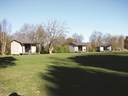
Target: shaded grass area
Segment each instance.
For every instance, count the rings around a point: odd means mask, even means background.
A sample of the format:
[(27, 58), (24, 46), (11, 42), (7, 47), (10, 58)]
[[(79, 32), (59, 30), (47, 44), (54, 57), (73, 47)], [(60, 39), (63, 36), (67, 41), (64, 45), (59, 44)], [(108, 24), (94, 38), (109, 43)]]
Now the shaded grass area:
[(47, 89), (49, 94), (48, 96), (128, 96), (128, 57), (125, 53), (126, 56), (120, 54), (116, 55), (112, 53), (104, 53), (93, 54), (81, 55), (70, 57), (67, 58), (67, 59), (52, 57), (50, 57), (56, 61), (51, 62), (54, 64), (49, 66), (49, 72), (46, 74), (41, 74), (42, 78), (51, 83), (45, 85), (46, 89)]
[(0, 68), (8, 68), (6, 67), (17, 65), (13, 62), (17, 60), (13, 57), (0, 57)]
[(103, 68), (112, 70), (119, 71), (128, 72), (128, 56), (113, 55), (111, 54), (112, 55), (107, 54), (109, 55), (96, 54), (98, 55), (91, 55), (83, 56), (85, 55), (81, 56), (77, 56), (68, 58), (71, 59), (75, 62), (79, 63), (79, 65), (86, 66), (90, 66)]

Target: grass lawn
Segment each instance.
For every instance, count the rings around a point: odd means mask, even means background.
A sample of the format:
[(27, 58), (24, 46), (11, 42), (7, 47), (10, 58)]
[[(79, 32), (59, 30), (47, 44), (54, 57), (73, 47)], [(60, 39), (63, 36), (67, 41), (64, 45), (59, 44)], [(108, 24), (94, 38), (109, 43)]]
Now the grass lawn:
[(26, 96), (128, 96), (128, 53), (118, 53), (110, 52), (106, 53), (102, 52), (104, 53), (73, 53), (57, 54), (53, 54), (35, 55), (13, 56), (6, 56), (4, 57), (0, 56), (0, 95), (7, 96), (12, 93), (15, 92), (21, 95)]

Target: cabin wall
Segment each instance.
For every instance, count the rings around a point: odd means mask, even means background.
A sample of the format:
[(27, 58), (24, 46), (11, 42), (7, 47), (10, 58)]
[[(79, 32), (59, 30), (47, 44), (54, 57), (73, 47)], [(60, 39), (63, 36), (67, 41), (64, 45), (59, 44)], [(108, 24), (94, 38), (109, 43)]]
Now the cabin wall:
[[(20, 43), (14, 40), (14, 41), (11, 42), (11, 54), (22, 54), (26, 53), (30, 52), (31, 53), (36, 53), (36, 44), (28, 44), (30, 43), (26, 44), (28, 43), (22, 44)], [(26, 45), (30, 45), (29, 50), (31, 51), (28, 51), (28, 46)], [(25, 49), (25, 47), (26, 47), (26, 48)], [(27, 51), (27, 52), (26, 52), (26, 51)]]
[(74, 46), (75, 48), (74, 44), (70, 44), (69, 47), (69, 52), (75, 52), (75, 49)]
[(86, 52), (86, 46), (82, 46), (82, 51), (85, 52)]
[(104, 51), (104, 47), (100, 47), (100, 52), (103, 52)]
[(109, 51), (113, 50), (112, 49), (111, 46), (107, 47), (108, 52)]
[(20, 43), (16, 42), (17, 41), (12, 41), (11, 44), (11, 54), (19, 54), (21, 50), (21, 46)]
[(31, 53), (36, 53), (36, 47), (37, 46), (33, 45), (31, 47)]
[(107, 51), (111, 51), (112, 50), (111, 46), (107, 46), (105, 47), (100, 47), (100, 52)]
[(74, 48), (74, 52), (78, 52), (78, 46), (75, 46)]
[(21, 54), (24, 53), (25, 53), (25, 46), (23, 44), (21, 49), (21, 51), (22, 49)]

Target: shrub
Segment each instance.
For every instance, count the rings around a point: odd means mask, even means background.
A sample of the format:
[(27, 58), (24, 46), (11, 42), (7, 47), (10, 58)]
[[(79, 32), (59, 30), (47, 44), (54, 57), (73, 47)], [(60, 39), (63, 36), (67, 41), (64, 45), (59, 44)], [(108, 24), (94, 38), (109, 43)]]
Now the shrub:
[(53, 50), (53, 53), (68, 53), (69, 51), (69, 47), (67, 46), (55, 46)]

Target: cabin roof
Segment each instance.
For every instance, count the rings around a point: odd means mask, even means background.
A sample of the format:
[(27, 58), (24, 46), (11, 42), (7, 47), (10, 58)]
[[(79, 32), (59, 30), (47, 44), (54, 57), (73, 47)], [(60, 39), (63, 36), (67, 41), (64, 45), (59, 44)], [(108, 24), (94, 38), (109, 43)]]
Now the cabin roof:
[(108, 47), (113, 45), (110, 44), (102, 44), (99, 46), (104, 47)]
[(77, 42), (73, 42), (69, 44), (73, 44), (77, 46), (83, 46), (87, 45), (87, 43)]
[(37, 42), (29, 40), (23, 39), (19, 39), (17, 40), (15, 39), (10, 42), (14, 41), (18, 42), (22, 44), (37, 44)]

